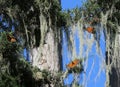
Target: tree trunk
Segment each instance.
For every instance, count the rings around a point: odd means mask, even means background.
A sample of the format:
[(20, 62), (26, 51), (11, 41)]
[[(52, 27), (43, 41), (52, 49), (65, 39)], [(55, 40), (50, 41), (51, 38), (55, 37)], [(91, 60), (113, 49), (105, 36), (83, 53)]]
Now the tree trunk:
[[(112, 42), (108, 44), (105, 45), (109, 45), (109, 48), (107, 50), (107, 56), (106, 54), (107, 59), (105, 60), (107, 60), (106, 65), (107, 68), (106, 73), (106, 78), (107, 76), (106, 83), (106, 87), (120, 87), (120, 34), (118, 32), (120, 32), (120, 27), (118, 27), (118, 31), (117, 34), (115, 36), (115, 40), (112, 40)], [(111, 40), (112, 39), (109, 39), (109, 43)], [(109, 37), (114, 37), (112, 35)]]
[[(57, 29), (55, 25), (52, 29), (50, 26), (52, 25), (48, 26), (47, 24), (50, 24), (51, 22), (51, 20), (47, 21), (44, 15), (42, 13), (40, 16), (40, 21), (41, 23), (40, 24), (41, 38), (40, 42), (41, 40), (39, 47), (37, 47), (31, 48), (30, 54), (31, 56), (29, 57), (33, 60), (32, 61), (33, 66), (37, 66), (38, 67), (42, 70), (46, 69), (47, 70), (52, 72), (57, 71), (61, 70), (60, 69), (61, 58), (62, 60), (61, 55), (61, 43), (60, 45), (61, 38), (60, 40), (61, 36), (60, 29)], [(58, 31), (53, 31), (56, 30)], [(49, 21), (50, 23), (48, 23)]]
[(60, 66), (59, 65), (59, 59), (58, 55), (59, 57), (57, 50), (57, 44), (59, 44), (55, 42), (54, 38), (54, 34), (52, 30), (51, 30), (47, 33), (46, 34), (45, 39), (46, 37), (45, 41), (46, 39), (46, 43), (45, 43), (41, 46), (40, 47), (31, 49), (31, 52), (32, 56), (31, 57), (33, 61), (32, 62), (33, 66), (36, 66), (43, 70), (44, 69), (46, 69), (52, 71), (58, 71)]

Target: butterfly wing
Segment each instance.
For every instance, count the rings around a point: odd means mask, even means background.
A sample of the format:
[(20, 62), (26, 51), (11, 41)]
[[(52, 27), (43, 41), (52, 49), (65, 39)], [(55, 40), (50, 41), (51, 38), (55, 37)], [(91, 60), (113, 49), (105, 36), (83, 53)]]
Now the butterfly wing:
[(16, 39), (15, 38), (11, 38), (11, 41), (9, 42), (16, 42)]
[(16, 42), (16, 40), (14, 36), (7, 35), (7, 40), (10, 42)]
[(87, 27), (87, 29), (86, 29), (89, 33), (93, 33), (94, 29), (93, 27)]
[(79, 59), (75, 59), (73, 62), (76, 64), (77, 64), (81, 61)]
[(75, 61), (70, 62), (67, 66), (69, 68), (74, 68), (80, 61), (77, 59), (73, 60)]
[(72, 62), (67, 65), (68, 68), (73, 68), (73, 66)]

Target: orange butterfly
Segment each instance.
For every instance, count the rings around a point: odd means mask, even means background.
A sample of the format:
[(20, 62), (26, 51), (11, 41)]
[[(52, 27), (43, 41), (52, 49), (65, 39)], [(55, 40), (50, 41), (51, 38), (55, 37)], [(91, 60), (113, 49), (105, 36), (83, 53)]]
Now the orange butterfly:
[(16, 42), (16, 38), (15, 37), (8, 34), (7, 36), (7, 40), (10, 42)]
[(68, 68), (73, 68), (81, 61), (78, 59), (76, 59), (74, 60), (67, 65)]
[(94, 32), (94, 28), (92, 27), (87, 27), (86, 29), (89, 33), (93, 33)]

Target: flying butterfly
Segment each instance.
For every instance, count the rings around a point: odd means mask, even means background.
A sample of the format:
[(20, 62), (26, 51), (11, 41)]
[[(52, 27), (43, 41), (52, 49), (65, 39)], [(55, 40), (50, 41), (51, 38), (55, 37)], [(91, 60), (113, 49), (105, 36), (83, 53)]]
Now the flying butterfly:
[(16, 38), (13, 36), (9, 34), (7, 34), (7, 39), (8, 41), (14, 43), (12, 42), (16, 42)]
[(68, 68), (74, 68), (76, 66), (78, 65), (76, 64), (80, 63), (80, 60), (79, 59), (76, 59), (74, 60), (67, 65)]

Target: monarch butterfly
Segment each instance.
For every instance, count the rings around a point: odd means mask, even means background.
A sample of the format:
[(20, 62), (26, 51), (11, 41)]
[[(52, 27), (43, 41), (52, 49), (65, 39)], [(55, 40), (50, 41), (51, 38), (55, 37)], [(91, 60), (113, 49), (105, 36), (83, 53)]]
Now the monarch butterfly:
[(94, 28), (92, 27), (87, 27), (86, 30), (90, 33), (94, 33)]
[(78, 59), (76, 59), (74, 60), (67, 65), (68, 68), (73, 68), (81, 61)]
[(16, 42), (16, 38), (15, 37), (8, 34), (7, 36), (7, 40), (10, 42)]

